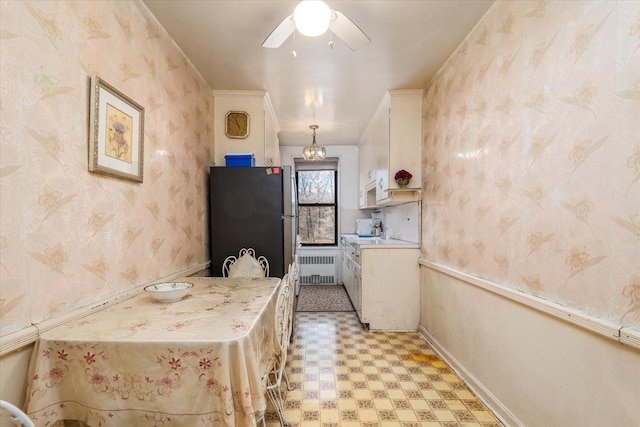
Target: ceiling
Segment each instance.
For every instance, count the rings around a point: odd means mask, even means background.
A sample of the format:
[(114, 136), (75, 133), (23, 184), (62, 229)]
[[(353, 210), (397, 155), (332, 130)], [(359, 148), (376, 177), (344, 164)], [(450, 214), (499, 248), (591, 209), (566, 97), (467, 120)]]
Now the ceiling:
[(278, 117), (280, 146), (307, 145), (311, 142), (310, 124), (318, 124), (317, 142), (322, 145), (352, 145), (357, 143), (387, 90), (424, 88), (489, 8), (495, 0), (325, 0), (330, 7), (343, 13), (364, 31), (372, 41), (354, 53), (334, 35), (334, 49), (329, 48), (330, 33), (312, 39), (296, 32), (295, 39), (296, 58), (292, 54), (295, 37), (291, 37), (278, 49), (263, 48), (261, 44), (274, 28), (293, 11), (298, 2), (281, 0), (142, 0), (208, 83), (215, 90), (266, 90)]

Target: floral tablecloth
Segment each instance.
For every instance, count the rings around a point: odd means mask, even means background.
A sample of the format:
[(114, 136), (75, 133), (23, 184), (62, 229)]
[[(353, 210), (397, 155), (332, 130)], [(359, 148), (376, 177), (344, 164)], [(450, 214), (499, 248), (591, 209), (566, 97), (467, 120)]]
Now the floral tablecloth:
[(178, 280), (194, 283), (184, 300), (172, 303), (158, 303), (144, 292), (101, 311), (42, 333), (32, 355), (26, 410), (37, 426), (49, 426), (62, 419), (79, 420), (91, 427), (106, 426), (122, 427), (153, 426), (255, 426), (256, 417), (265, 411), (265, 371), (275, 352), (273, 323), (279, 278), (222, 278), (191, 277)]

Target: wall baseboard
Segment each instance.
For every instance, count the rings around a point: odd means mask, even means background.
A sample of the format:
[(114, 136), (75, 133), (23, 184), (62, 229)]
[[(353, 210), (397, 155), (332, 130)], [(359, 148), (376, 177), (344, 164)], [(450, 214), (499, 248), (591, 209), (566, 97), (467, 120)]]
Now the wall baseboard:
[(469, 388), (492, 412), (505, 426), (517, 426), (526, 427), (523, 423), (518, 420), (499, 399), (498, 399), (473, 375), (430, 334), (423, 326), (419, 326), (418, 333), (436, 352), (443, 360), (449, 364), (458, 376), (463, 379), (465, 383)]
[(21, 330), (5, 335), (0, 338), (0, 357), (34, 343), (41, 332), (54, 328), (68, 322), (82, 318), (129, 298), (143, 291), (143, 288), (147, 285), (164, 281), (170, 281), (180, 277), (189, 276), (202, 270), (208, 268), (210, 262), (206, 261), (180, 271), (152, 281), (131, 289), (124, 293), (113, 296), (101, 302), (83, 307), (68, 313), (45, 320), (37, 324), (33, 324)]

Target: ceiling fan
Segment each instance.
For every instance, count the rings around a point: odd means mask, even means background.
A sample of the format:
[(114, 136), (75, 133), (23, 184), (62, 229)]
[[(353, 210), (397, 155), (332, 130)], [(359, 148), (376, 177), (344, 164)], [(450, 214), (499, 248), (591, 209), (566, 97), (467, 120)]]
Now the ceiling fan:
[[(286, 17), (280, 23), (269, 35), (261, 45), (267, 48), (278, 48), (297, 30), (304, 35), (314, 37), (325, 33), (328, 29), (343, 41), (348, 47), (354, 51), (364, 46), (370, 42), (369, 37), (354, 23), (342, 13), (331, 9), (322, 0), (303, 0), (296, 7), (293, 14)], [(333, 49), (333, 42), (329, 41), (329, 46)]]

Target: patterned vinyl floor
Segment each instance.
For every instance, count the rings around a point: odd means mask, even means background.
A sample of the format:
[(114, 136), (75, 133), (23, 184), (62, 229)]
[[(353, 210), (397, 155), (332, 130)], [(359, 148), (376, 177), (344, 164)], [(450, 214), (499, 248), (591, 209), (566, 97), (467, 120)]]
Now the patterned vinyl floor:
[[(445, 427), (463, 426), (468, 427), (499, 427), (503, 426), (416, 332), (379, 332), (367, 331), (362, 328), (355, 313), (351, 312), (296, 312), (295, 327), (289, 354), (287, 371), (294, 389), (285, 393), (285, 414), (291, 426), (346, 427), (356, 426), (373, 427), (399, 426), (404, 427), (422, 426)], [(270, 405), (266, 414), (267, 427), (280, 426), (277, 414)]]

